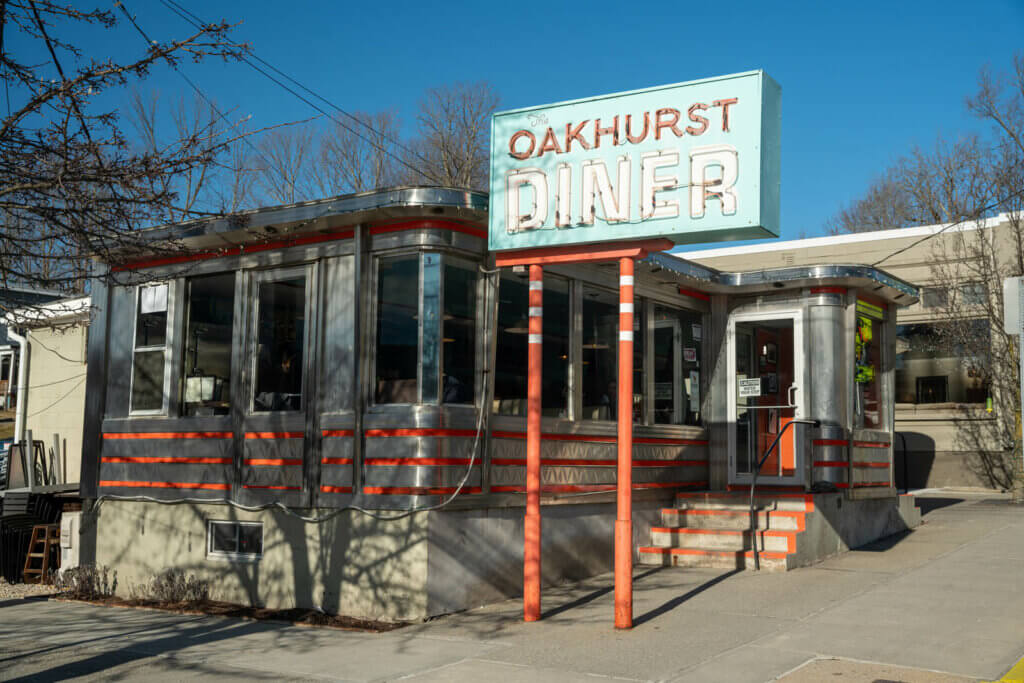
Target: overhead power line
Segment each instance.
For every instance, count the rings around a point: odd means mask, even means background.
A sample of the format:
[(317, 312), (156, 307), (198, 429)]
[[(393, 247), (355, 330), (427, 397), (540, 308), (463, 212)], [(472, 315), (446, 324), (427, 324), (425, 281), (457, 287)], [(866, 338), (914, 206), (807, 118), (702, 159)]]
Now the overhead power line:
[[(408, 169), (434, 183), (440, 183), (423, 169), (415, 167), (400, 157), (395, 155), (378, 143), (355, 130), (347, 124), (305, 97), (253, 62), (255, 60), (301, 89), (318, 99), (377, 136), (386, 140), (427, 164), (427, 160), (413, 150), (376, 129), (296, 80), (292, 77), (253, 53), (252, 59), (242, 55), (241, 60), (266, 78), (336, 123), (341, 127)], [(163, 5), (187, 22), (197, 28), (209, 24), (174, 0), (160, 0)]]

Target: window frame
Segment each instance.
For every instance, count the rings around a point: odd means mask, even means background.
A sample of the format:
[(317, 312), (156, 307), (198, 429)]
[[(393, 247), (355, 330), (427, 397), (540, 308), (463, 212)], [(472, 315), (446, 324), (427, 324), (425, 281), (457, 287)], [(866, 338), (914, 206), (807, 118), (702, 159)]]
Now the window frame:
[[(128, 416), (133, 417), (168, 416), (171, 402), (170, 388), (174, 373), (171, 351), (175, 346), (176, 340), (176, 280), (161, 280), (156, 282), (142, 283), (135, 286), (133, 311), (131, 367), (129, 377), (128, 406)], [(163, 373), (161, 389), (161, 407), (156, 409), (137, 410), (133, 408), (133, 398), (134, 394), (136, 358), (139, 353), (151, 353), (163, 350)], [(141, 294), (143, 289), (160, 286), (166, 287), (167, 293), (166, 317), (164, 341), (163, 346), (136, 346), (140, 313)]]
[[(234, 397), (235, 389), (235, 375), (239, 374), (235, 367), (235, 350), (240, 342), (240, 332), (237, 327), (239, 304), (239, 280), (245, 275), (242, 270), (229, 271), (225, 270), (200, 273), (181, 278), (181, 339), (180, 362), (175, 362), (178, 380), (178, 390), (176, 398), (177, 414), (181, 419), (206, 418), (210, 417), (223, 418), (232, 415), (236, 401)], [(191, 283), (196, 279), (209, 278), (218, 276), (232, 276), (231, 350), (229, 356), (232, 371), (227, 379), (227, 388), (231, 399), (228, 411), (225, 415), (205, 416), (186, 415), (185, 391), (185, 385), (188, 370), (187, 366), (189, 341), (188, 337), (191, 309)]]
[[(206, 558), (211, 559), (239, 562), (258, 562), (264, 557), (265, 542), (264, 523), (257, 521), (223, 520), (207, 519)], [(230, 551), (214, 550), (213, 545), (214, 536), (213, 531), (215, 525), (230, 525), (234, 527), (235, 545), (236, 551)], [(260, 553), (254, 553), (238, 551), (240, 530), (242, 526), (256, 527), (260, 528)]]
[[(479, 397), (477, 393), (480, 386), (481, 356), (481, 332), (480, 323), (482, 318), (480, 314), (482, 293), (481, 288), (482, 280), (477, 263), (459, 256), (436, 252), (441, 254), (441, 261), (438, 360), (438, 396), (436, 402), (430, 404), (454, 406), (477, 406)], [(444, 402), (444, 378), (445, 374), (444, 359), (444, 321), (446, 301), (445, 280), (445, 270), (449, 263), (473, 272), (475, 278), (474, 289), (473, 328), (474, 333), (473, 344), (474, 361), (472, 394), (473, 398), (470, 402)], [(420, 396), (422, 403), (422, 392)]]

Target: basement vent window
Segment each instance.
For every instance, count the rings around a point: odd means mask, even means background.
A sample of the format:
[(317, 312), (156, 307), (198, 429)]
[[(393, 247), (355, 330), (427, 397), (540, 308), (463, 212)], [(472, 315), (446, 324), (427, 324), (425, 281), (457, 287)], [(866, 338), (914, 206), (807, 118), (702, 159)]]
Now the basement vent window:
[(263, 550), (263, 523), (257, 522), (208, 521), (207, 556), (211, 558), (226, 559), (246, 561), (255, 561), (261, 558)]

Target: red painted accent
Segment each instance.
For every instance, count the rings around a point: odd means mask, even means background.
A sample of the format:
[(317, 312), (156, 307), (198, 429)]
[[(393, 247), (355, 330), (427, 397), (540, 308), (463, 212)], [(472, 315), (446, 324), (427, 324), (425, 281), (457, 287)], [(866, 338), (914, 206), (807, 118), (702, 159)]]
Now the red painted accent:
[(853, 447), (868, 448), (888, 448), (891, 444), (888, 442), (881, 442), (859, 441), (853, 441)]
[[(696, 549), (682, 548), (671, 548), (639, 547), (638, 552), (645, 554), (694, 555), (735, 557), (742, 553), (746, 557), (752, 558), (754, 554), (750, 551), (712, 551)], [(759, 552), (759, 557), (767, 559), (785, 559), (787, 554), (778, 552)]]
[(100, 480), (99, 485), (101, 487), (148, 488), (191, 489), (226, 490), (230, 489), (229, 484), (197, 483), (171, 482), (129, 481)]
[(320, 487), (320, 491), (326, 493), (352, 493), (352, 486), (329, 486), (323, 485)]
[(111, 432), (103, 434), (103, 439), (108, 440), (131, 440), (154, 439), (226, 439), (234, 437), (232, 432), (168, 432), (118, 433)]
[(847, 291), (847, 289), (843, 287), (837, 287), (812, 287), (809, 291), (813, 294), (845, 294)]
[(354, 431), (347, 429), (343, 429), (339, 430), (322, 430), (322, 437), (346, 437), (354, 435)]
[[(890, 487), (890, 482), (855, 482), (852, 488), (877, 487)], [(837, 483), (833, 484), (838, 488), (850, 488), (850, 485), (846, 483)]]
[[(559, 458), (544, 458), (541, 462), (542, 466), (617, 466), (617, 460), (611, 459), (581, 459)], [(634, 459), (632, 463), (634, 467), (670, 467), (693, 466), (707, 466), (708, 462), (704, 460), (640, 460)], [(493, 458), (490, 464), (498, 466), (520, 466), (525, 464), (525, 458)]]
[(218, 457), (174, 457), (152, 456), (105, 456), (100, 459), (104, 463), (150, 464), (159, 464), (163, 463), (172, 464), (232, 464), (232, 458)]
[[(364, 463), (369, 466), (437, 466), (460, 465), (467, 465), (471, 462), (471, 458), (431, 458), (424, 457), (420, 458), (367, 458)], [(481, 465), (480, 459), (476, 459), (476, 465)]]
[(886, 462), (853, 462), (852, 466), (856, 468), (884, 468), (888, 469), (890, 465)]
[[(801, 493), (805, 492), (803, 487), (796, 486), (770, 485), (758, 485), (758, 491), (763, 491), (768, 495), (774, 495), (777, 493)], [(726, 490), (730, 492), (749, 492), (751, 486), (747, 485), (728, 485)]]
[(671, 249), (674, 245), (669, 239), (652, 240), (609, 244), (555, 246), (499, 253), (496, 256), (496, 266), (501, 267), (517, 265), (537, 265), (567, 263), (580, 263), (602, 261), (610, 261), (626, 258), (632, 259), (645, 257), (649, 253)]
[[(544, 485), (540, 487), (543, 493), (555, 493), (613, 491), (617, 488), (615, 484), (594, 484), (590, 485)], [(633, 490), (671, 488), (703, 488), (707, 487), (707, 482), (662, 482), (634, 483)], [(491, 493), (521, 493), (526, 491), (525, 486), (519, 485), (502, 485), (491, 487)]]
[(427, 428), (404, 428), (402, 429), (373, 429), (365, 430), (365, 436), (369, 438), (380, 437), (435, 437), (439, 436), (460, 437), (476, 437), (476, 430), (468, 429), (449, 429)]
[(245, 439), (296, 439), (304, 437), (304, 432), (245, 432)]
[[(616, 443), (616, 437), (604, 435), (559, 434), (546, 433), (542, 435), (542, 440), (555, 441), (597, 442), (606, 443)], [(692, 445), (703, 446), (708, 444), (708, 440), (676, 439), (649, 437), (635, 437), (633, 443), (646, 444), (671, 445)], [(495, 438), (520, 439), (526, 438), (526, 433), (518, 432), (495, 430), (490, 434)]]
[(246, 458), (243, 463), (250, 466), (297, 466), (302, 465), (302, 458), (288, 458), (284, 459), (278, 458)]
[[(442, 495), (454, 493), (458, 487), (390, 487), (366, 486), (363, 490), (365, 494), (372, 495)], [(463, 487), (462, 493), (481, 493), (481, 487)]]
[(380, 224), (370, 227), (370, 235), (376, 235), (404, 231), (422, 229), (440, 229), (463, 233), (483, 239), (488, 237), (487, 231), (462, 222), (444, 219), (422, 219), (424, 220), (404, 221), (387, 224)]
[(817, 440), (813, 440), (812, 444), (815, 446), (845, 446), (849, 444), (846, 440), (834, 439), (819, 439)]
[(295, 486), (271, 485), (244, 485), (243, 488), (248, 489), (277, 490), (301, 490), (301, 487)]
[(322, 464), (337, 465), (347, 465), (354, 463), (353, 458), (346, 458), (324, 457), (321, 461)]
[(700, 300), (706, 301), (710, 301), (710, 296), (709, 294), (693, 290), (681, 287), (677, 290), (679, 294)]
[(844, 462), (834, 461), (813, 461), (813, 467), (826, 468), (844, 468), (848, 467), (848, 463)]

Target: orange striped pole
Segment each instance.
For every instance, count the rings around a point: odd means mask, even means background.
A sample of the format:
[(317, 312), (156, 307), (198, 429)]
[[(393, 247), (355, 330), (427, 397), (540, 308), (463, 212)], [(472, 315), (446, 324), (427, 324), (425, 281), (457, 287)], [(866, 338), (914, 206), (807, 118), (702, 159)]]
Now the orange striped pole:
[(632, 498), (632, 441), (633, 375), (634, 261), (632, 257), (620, 258), (619, 301), (617, 448), (618, 461), (617, 482), (617, 515), (615, 526), (615, 627), (622, 629), (632, 628), (633, 622), (632, 575), (632, 522), (631, 518)]
[(543, 268), (539, 265), (531, 265), (529, 269), (528, 378), (527, 396), (526, 485), (526, 507), (524, 525), (524, 621), (536, 621), (540, 619), (541, 594), (541, 521), (540, 509), (541, 461), (540, 457), (541, 423), (542, 321), (543, 289)]

